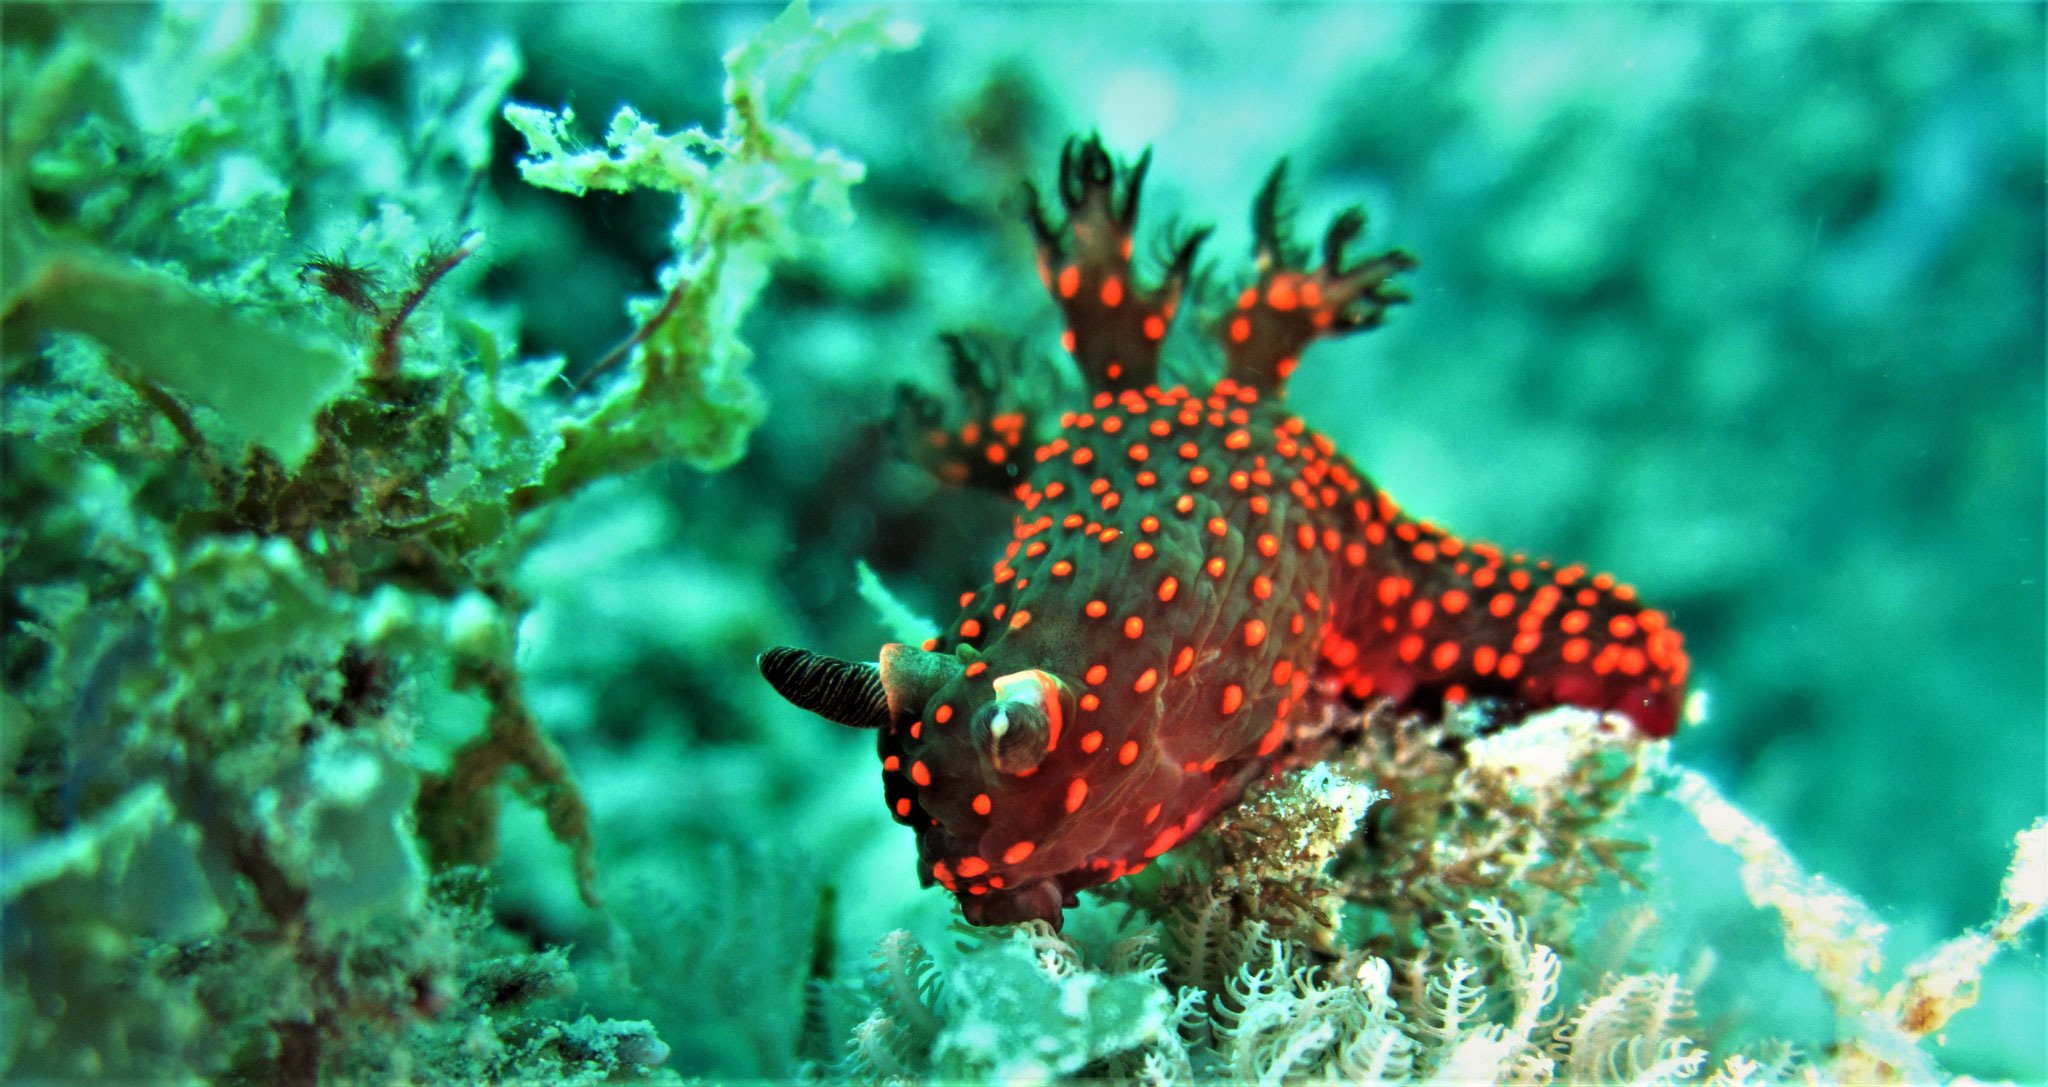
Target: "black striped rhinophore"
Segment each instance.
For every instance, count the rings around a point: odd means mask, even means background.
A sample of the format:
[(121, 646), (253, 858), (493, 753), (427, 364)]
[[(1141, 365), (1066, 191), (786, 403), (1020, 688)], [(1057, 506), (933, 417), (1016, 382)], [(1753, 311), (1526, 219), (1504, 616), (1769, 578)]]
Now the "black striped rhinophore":
[(761, 654), (756, 660), (762, 675), (783, 697), (794, 704), (837, 723), (858, 728), (877, 728), (889, 720), (888, 702), (879, 667), (873, 663), (845, 661), (794, 647), (776, 647)]

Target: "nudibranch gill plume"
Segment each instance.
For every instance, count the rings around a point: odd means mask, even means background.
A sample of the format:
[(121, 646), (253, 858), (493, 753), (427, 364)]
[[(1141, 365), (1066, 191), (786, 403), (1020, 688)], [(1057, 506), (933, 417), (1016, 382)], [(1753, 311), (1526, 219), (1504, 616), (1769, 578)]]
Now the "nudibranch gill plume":
[(1466, 541), (1404, 513), (1324, 437), (1282, 406), (1288, 378), (1311, 341), (1375, 326), (1401, 296), (1387, 281), (1415, 263), (1399, 250), (1349, 260), (1364, 215), (1347, 210), (1327, 228), (1318, 258), (1287, 238), (1279, 169), (1256, 198), (1253, 279), (1209, 327), (1223, 358), (1222, 373), (1207, 390), (1160, 384), (1160, 347), (1182, 301), (1202, 231), (1169, 245), (1163, 275), (1148, 289), (1133, 275), (1133, 229), (1149, 154), (1123, 168), (1094, 139), (1068, 143), (1057, 176), (1064, 221), (1054, 225), (1027, 184), (1041, 277), (1065, 315), (1064, 345), (1089, 385), (1088, 399), (1052, 419), (991, 409), (933, 438), (943, 476), (1000, 488), (1016, 500), (1013, 534), (986, 585), (960, 594), (958, 618), (922, 648), (889, 643), (870, 664), (779, 647), (761, 655), (761, 672), (789, 700), (841, 724), (877, 730), (885, 797), (893, 817), (917, 831), (920, 877), (954, 893), (970, 923), (1059, 922), (1079, 891), (1133, 873), (1190, 836), (1276, 766), (1333, 702), (1355, 707), (1377, 699), (1426, 713), (1468, 698), (1497, 702), (1503, 718), (1562, 704), (1622, 714), (1649, 738), (1675, 732), (1689, 667), (1678, 632), (1612, 578)]

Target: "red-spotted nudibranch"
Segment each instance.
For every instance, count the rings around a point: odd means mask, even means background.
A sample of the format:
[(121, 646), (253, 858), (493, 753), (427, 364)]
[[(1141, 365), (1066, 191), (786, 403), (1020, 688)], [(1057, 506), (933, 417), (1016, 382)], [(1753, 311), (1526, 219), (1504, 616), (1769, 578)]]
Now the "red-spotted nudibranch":
[(1296, 725), (1321, 721), (1328, 703), (1391, 699), (1397, 708), (1433, 711), (1460, 699), (1492, 699), (1507, 715), (1563, 704), (1621, 713), (1650, 738), (1674, 732), (1689, 668), (1679, 633), (1615, 579), (1465, 541), (1404, 513), (1324, 437), (1282, 406), (1287, 380), (1312, 340), (1374, 326), (1401, 296), (1385, 282), (1415, 262), (1396, 250), (1349, 262), (1364, 216), (1354, 209), (1334, 219), (1315, 264), (1286, 237), (1278, 169), (1256, 200), (1253, 279), (1212, 326), (1224, 373), (1205, 391), (1159, 383), (1159, 349), (1185, 293), (1200, 231), (1171, 249), (1161, 281), (1148, 289), (1133, 276), (1132, 230), (1149, 155), (1122, 169), (1094, 139), (1066, 147), (1057, 182), (1066, 220), (1055, 227), (1029, 192), (1041, 276), (1066, 316), (1064, 343), (1091, 387), (1088, 399), (1053, 420), (989, 412), (937, 438), (947, 476), (999, 486), (1017, 500), (1013, 535), (987, 584), (960, 595), (958, 618), (924, 646), (884, 645), (876, 663), (848, 662), (786, 647), (762, 654), (761, 672), (788, 700), (844, 725), (877, 729), (885, 798), (894, 817), (917, 831), (921, 877), (954, 893), (973, 924), (1060, 920), (1078, 891), (1133, 873), (1189, 837), (1289, 754)]

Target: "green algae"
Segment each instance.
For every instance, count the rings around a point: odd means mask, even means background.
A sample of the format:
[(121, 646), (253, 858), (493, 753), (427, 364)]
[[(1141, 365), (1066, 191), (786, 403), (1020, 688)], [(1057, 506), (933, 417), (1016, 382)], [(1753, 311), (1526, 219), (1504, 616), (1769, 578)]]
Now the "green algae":
[[(585, 903), (597, 906), (598, 864), (585, 801), (563, 752), (524, 702), (516, 658), (522, 601), (506, 582), (549, 506), (586, 484), (679, 456), (713, 468), (737, 458), (764, 412), (738, 335), (773, 266), (801, 247), (805, 206), (843, 215), (860, 166), (783, 126), (780, 109), (826, 56), (885, 41), (815, 21), (799, 3), (731, 59), (735, 129), (685, 140), (699, 184), (681, 197), (679, 251), (665, 281), (687, 297), (589, 397), (562, 396), (559, 359), (517, 357), (515, 324), (476, 292), (499, 213), (479, 198), (499, 106), (521, 67), (509, 44), (488, 38), (396, 39), (366, 11), (342, 8), (9, 14), (7, 50), (5, 375), (6, 728), (12, 769), (5, 802), (6, 1028), (0, 1063), (11, 1075), (250, 1081), (655, 1077), (670, 1052), (645, 1020), (572, 1015), (574, 980), (561, 953), (523, 946), (490, 916), (488, 884), (475, 871), (498, 854), (501, 788), (540, 810)], [(473, 692), (485, 719), (446, 755), (419, 748), (434, 692)]]

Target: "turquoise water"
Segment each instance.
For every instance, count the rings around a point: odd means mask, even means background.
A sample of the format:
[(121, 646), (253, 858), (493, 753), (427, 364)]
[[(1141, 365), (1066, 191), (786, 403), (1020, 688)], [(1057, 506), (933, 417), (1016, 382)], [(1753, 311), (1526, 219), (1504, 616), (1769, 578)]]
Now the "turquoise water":
[[(505, 795), (488, 935), (443, 956), (446, 978), (477, 956), (573, 944), (580, 997), (551, 990), (548, 1015), (650, 1020), (680, 1075), (787, 1077), (810, 1040), (789, 983), (821, 955), (855, 977), (876, 939), (901, 926), (942, 947), (950, 902), (916, 886), (910, 835), (887, 822), (867, 741), (786, 706), (755, 676), (754, 654), (781, 643), (867, 660), (890, 635), (855, 588), (860, 559), (913, 611), (942, 620), (986, 571), (1010, 514), (990, 498), (941, 489), (894, 455), (882, 419), (900, 382), (946, 389), (942, 331), (989, 332), (1051, 359), (1061, 330), (1034, 272), (1017, 183), (1048, 185), (1062, 140), (1093, 131), (1125, 158), (1153, 149), (1139, 250), (1170, 221), (1217, 224), (1206, 251), (1216, 283), (1242, 272), (1251, 197), (1277, 159), (1289, 158), (1305, 233), (1354, 202), (1368, 212), (1367, 246), (1399, 246), (1421, 259), (1386, 327), (1308, 353), (1291, 402), (1410, 510), (1468, 536), (1616, 572), (1683, 629), (1705, 713), (1670, 748), (1891, 927), (1883, 983), (1925, 949), (1992, 916), (2016, 832), (2048, 809), (2044, 583), (2044, 17), (2039, 5), (1452, 6), (908, 7), (916, 48), (824, 60), (787, 125), (865, 165), (846, 223), (813, 207), (793, 213), (774, 274), (734, 331), (765, 412), (721, 472), (673, 456), (585, 489), (525, 523), (533, 537), (453, 574), (401, 548), (341, 577), (348, 541), (205, 513), (224, 504), (189, 450), (94, 353), (120, 331), (31, 275), (61, 250), (139, 261), (238, 313), (316, 313), (314, 336), (353, 360), (394, 305), (367, 316), (299, 284), (312, 251), (376, 264), (393, 299), (431, 238), (445, 257), (471, 229), (488, 240), (432, 294), (404, 349), (416, 368), (559, 356), (574, 376), (634, 331), (619, 299), (654, 294), (677, 208), (669, 193), (567, 195), (524, 184), (501, 100), (575, 109), (587, 135), (628, 102), (662, 129), (722, 124), (720, 55), (774, 17), (764, 7), (478, 6), (222, 14), (182, 39), (141, 9), (8, 7), (6, 74), (12, 113), (7, 186), (7, 662), (10, 849), (42, 849), (163, 781), (170, 813), (134, 847), (163, 862), (137, 876), (207, 884), (178, 917), (155, 916), (85, 875), (10, 877), (8, 1050), (27, 1075), (271, 1068), (259, 1028), (230, 1059), (193, 1040), (201, 1023), (263, 1020), (241, 1004), (193, 1002), (188, 975), (152, 974), (145, 991), (181, 1012), (116, 1046), (56, 1010), (40, 972), (79, 960), (128, 985), (108, 962), (262, 942), (226, 826), (279, 835), (266, 815), (210, 821), (199, 809), (267, 804), (336, 769), (269, 751), (287, 730), (351, 753), (397, 811), (485, 722), (481, 686), (440, 645), (474, 587), (516, 635), (525, 704), (586, 800), (605, 915), (578, 903), (569, 857), (532, 806)], [(394, 648), (367, 731), (290, 684), (174, 652), (160, 618), (205, 539), (289, 538), (333, 600), (288, 611), (248, 654), (319, 622), (362, 642), (380, 583), (417, 595), (421, 642)], [(1679, 841), (1657, 860), (1666, 895), (1708, 904), (1638, 969), (1688, 970), (1708, 947), (1723, 961), (1697, 1002), (1720, 1039), (1828, 1038), (1828, 1009), (1795, 978), (1711, 845)], [(1949, 1072), (2041, 1082), (2047, 1004), (2037, 925), (1929, 1051)], [(345, 861), (387, 873), (376, 916), (404, 931), (429, 857), (410, 815)], [(459, 491), (442, 464), (408, 517), (431, 517)], [(267, 960), (266, 991), (318, 1006), (285, 979), (316, 968)], [(56, 921), (106, 913), (110, 953)], [(248, 434), (198, 419), (231, 465)], [(832, 940), (813, 938), (819, 886), (834, 887)], [(236, 574), (263, 596), (301, 576)], [(534, 402), (571, 403), (564, 383), (535, 382)]]

